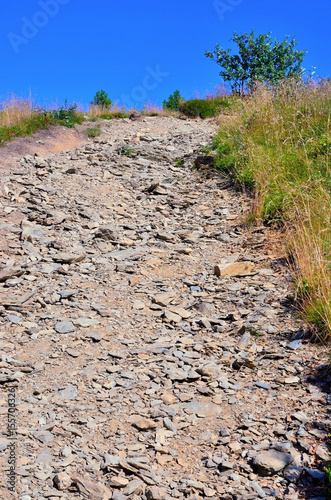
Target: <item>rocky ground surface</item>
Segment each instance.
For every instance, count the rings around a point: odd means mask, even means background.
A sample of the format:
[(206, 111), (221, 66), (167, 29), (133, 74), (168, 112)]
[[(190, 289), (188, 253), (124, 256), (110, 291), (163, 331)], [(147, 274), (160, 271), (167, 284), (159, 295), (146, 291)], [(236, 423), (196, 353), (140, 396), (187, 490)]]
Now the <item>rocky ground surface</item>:
[[(205, 175), (208, 160), (200, 150), (210, 142), (217, 129), (212, 122), (156, 117), (102, 122), (103, 135), (77, 148), (46, 156), (28, 155), (3, 172), (0, 182), (0, 348), (0, 431), (1, 499), (77, 499), (221, 499), (225, 500), (323, 498), (323, 462), (328, 459), (329, 404), (328, 379), (319, 380), (313, 375), (321, 362), (321, 349), (306, 342), (303, 327), (290, 308), (290, 274), (280, 254), (277, 234), (264, 226), (247, 229), (241, 223), (249, 202), (217, 174)], [(7, 490), (11, 438), (7, 434), (8, 396), (15, 390), (17, 429), (13, 432), (16, 446), (16, 493)]]

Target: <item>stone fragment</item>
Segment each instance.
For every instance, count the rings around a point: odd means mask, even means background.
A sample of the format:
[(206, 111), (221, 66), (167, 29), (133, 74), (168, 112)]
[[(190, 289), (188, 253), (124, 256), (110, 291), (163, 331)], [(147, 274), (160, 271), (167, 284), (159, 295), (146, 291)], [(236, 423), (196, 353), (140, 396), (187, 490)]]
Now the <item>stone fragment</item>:
[(133, 309), (137, 310), (141, 310), (144, 309), (145, 305), (143, 302), (136, 300), (135, 300), (132, 305)]
[(54, 484), (58, 490), (64, 491), (70, 487), (72, 483), (72, 481), (69, 475), (64, 472), (59, 472), (61, 473), (56, 474), (53, 479)]
[(103, 334), (97, 331), (93, 331), (85, 334), (85, 338), (90, 339), (94, 342), (100, 342), (103, 338)]
[(48, 448), (44, 448), (39, 455), (37, 455), (36, 459), (36, 463), (43, 464), (48, 464), (52, 463), (53, 459), (53, 457), (50, 449)]
[(307, 414), (302, 411), (299, 411), (292, 414), (291, 417), (303, 423), (304, 424), (309, 421), (309, 416), (308, 418)]
[(302, 345), (302, 340), (298, 339), (300, 340), (295, 340), (289, 343), (287, 346), (288, 349), (295, 350), (299, 349)]
[(94, 482), (90, 480), (80, 476), (72, 476), (72, 481), (76, 486), (78, 490), (84, 497), (89, 498), (95, 500), (108, 500), (112, 499), (112, 491), (106, 487), (106, 486), (99, 482)]
[(58, 253), (52, 257), (55, 262), (57, 262), (67, 264), (71, 264), (80, 262), (84, 260), (86, 256), (86, 254), (85, 253), (79, 254), (73, 254), (61, 252)]
[(255, 264), (251, 262), (241, 262), (237, 263), (233, 263), (226, 265), (214, 265), (214, 274), (221, 278), (227, 276), (248, 276), (254, 274)]
[(291, 376), (293, 377), (287, 377), (284, 379), (284, 383), (288, 385), (296, 385), (300, 382), (300, 378), (296, 376)]
[(161, 488), (156, 486), (151, 486), (153, 487), (148, 488), (145, 493), (147, 500), (161, 500), (165, 499), (166, 495), (166, 494), (165, 490)]
[(54, 437), (54, 435), (50, 432), (45, 430), (43, 431), (37, 431), (33, 432), (33, 436), (42, 443), (45, 444), (46, 444), (53, 441)]
[(247, 346), (248, 346), (250, 342), (251, 336), (249, 332), (245, 332), (240, 339), (238, 343), (237, 348), (240, 350), (245, 350)]
[(166, 309), (164, 313), (164, 319), (169, 322), (179, 323), (183, 319), (179, 315), (172, 312), (167, 309)]
[(283, 469), (293, 462), (293, 458), (290, 453), (285, 453), (278, 451), (274, 449), (270, 449), (270, 450), (263, 452), (257, 454), (253, 459), (253, 463), (258, 469), (262, 474), (275, 474)]
[(175, 426), (171, 420), (167, 417), (166, 416), (163, 420), (164, 424), (167, 429), (175, 434), (177, 433), (177, 430)]
[(326, 474), (322, 471), (318, 469), (306, 468), (305, 471), (314, 479), (320, 481), (324, 479), (325, 475)]
[(165, 232), (159, 232), (161, 233), (157, 233), (156, 237), (161, 240), (171, 243), (175, 243), (175, 239), (173, 234)]
[(43, 239), (44, 235), (40, 229), (34, 224), (28, 221), (22, 221), (21, 226), (22, 230), (21, 235), (21, 240), (24, 241), (26, 240), (31, 243), (35, 243)]
[(92, 318), (88, 318), (80, 317), (82, 318), (77, 318), (72, 320), (75, 326), (77, 326), (82, 328), (86, 328), (100, 324), (100, 321)]
[(292, 483), (296, 483), (301, 475), (303, 470), (302, 467), (299, 466), (294, 464), (290, 464), (284, 469), (283, 474), (286, 479), (290, 482)]
[(25, 270), (20, 268), (2, 268), (4, 269), (0, 270), (0, 282), (5, 282), (5, 281), (14, 277), (22, 276), (25, 272)]
[(172, 306), (169, 306), (168, 309), (171, 312), (179, 316), (184, 319), (187, 319), (191, 317), (192, 313), (184, 309), (184, 308)]
[(119, 272), (124, 272), (130, 274), (134, 273), (136, 270), (136, 268), (133, 263), (127, 262), (121, 262), (123, 263), (118, 263), (116, 266), (116, 271)]
[(251, 481), (250, 484), (254, 489), (258, 495), (259, 498), (264, 498), (266, 497), (266, 493), (263, 490), (259, 484), (254, 481)]
[(123, 491), (123, 494), (129, 496), (134, 494), (141, 495), (145, 489), (143, 481), (142, 481), (138, 479), (133, 479), (135, 480), (130, 481), (127, 485)]
[(217, 491), (214, 489), (207, 486), (204, 486), (203, 488), (204, 496), (208, 498), (213, 497), (217, 494)]
[(138, 415), (134, 415), (130, 417), (129, 416), (129, 420), (132, 425), (138, 429), (143, 431), (147, 430), (151, 430), (156, 429), (157, 425), (155, 421), (151, 419), (142, 417)]
[(112, 498), (112, 500), (127, 500), (127, 496), (125, 496), (122, 492), (118, 491), (113, 491)]
[(74, 325), (71, 321), (64, 320), (56, 324), (54, 328), (57, 333), (64, 334), (74, 332), (76, 329)]
[(256, 382), (255, 385), (256, 386), (263, 389), (268, 390), (272, 389), (271, 388), (271, 386), (269, 384), (261, 382)]
[(158, 294), (154, 297), (153, 301), (157, 304), (164, 307), (168, 305), (170, 301), (175, 295), (176, 294), (172, 291), (170, 291), (164, 293)]
[(161, 397), (162, 400), (165, 405), (171, 405), (177, 402), (177, 398), (172, 394), (170, 393), (165, 393), (167, 394), (163, 394)]
[(76, 387), (72, 385), (68, 385), (66, 388), (60, 391), (59, 392), (61, 399), (66, 400), (70, 400), (74, 399), (78, 396), (78, 392), (77, 387)]
[(100, 227), (95, 231), (94, 236), (96, 238), (108, 241), (117, 241), (119, 237), (119, 231), (120, 231), (118, 227), (110, 226), (112, 225), (106, 225), (108, 226), (104, 226)]
[(118, 487), (125, 487), (129, 482), (129, 480), (127, 478), (119, 476), (115, 476), (111, 478), (109, 482), (109, 486)]

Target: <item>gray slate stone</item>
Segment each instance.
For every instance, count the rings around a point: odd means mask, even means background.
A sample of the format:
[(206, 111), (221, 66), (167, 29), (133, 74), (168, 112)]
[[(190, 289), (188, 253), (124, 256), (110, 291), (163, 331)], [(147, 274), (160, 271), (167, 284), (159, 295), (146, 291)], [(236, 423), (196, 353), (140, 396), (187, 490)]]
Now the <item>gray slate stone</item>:
[(274, 449), (271, 449), (265, 452), (259, 453), (253, 458), (253, 463), (263, 475), (275, 474), (283, 469), (293, 462), (293, 458), (290, 453), (285, 453), (278, 451)]
[(67, 321), (65, 320), (56, 324), (54, 328), (57, 333), (64, 334), (74, 332), (76, 329), (74, 325), (71, 321)]

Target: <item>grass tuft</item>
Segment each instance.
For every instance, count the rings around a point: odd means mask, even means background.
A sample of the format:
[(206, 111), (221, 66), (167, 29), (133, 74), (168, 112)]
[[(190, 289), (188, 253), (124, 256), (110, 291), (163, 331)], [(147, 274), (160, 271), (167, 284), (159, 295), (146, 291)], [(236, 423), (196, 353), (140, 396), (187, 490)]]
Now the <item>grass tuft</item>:
[(102, 125), (98, 124), (94, 127), (86, 128), (85, 131), (87, 133), (88, 137), (94, 138), (102, 134), (101, 126)]

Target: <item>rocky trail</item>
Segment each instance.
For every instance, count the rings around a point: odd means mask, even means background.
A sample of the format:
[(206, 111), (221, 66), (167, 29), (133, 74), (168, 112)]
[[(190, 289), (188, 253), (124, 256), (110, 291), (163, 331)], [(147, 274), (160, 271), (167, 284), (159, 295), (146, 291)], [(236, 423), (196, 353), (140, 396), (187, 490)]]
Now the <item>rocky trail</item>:
[[(120, 119), (102, 123), (103, 135), (76, 148), (46, 155), (28, 155), (3, 170), (0, 182), (0, 344), (1, 350), (0, 373), (0, 498), (5, 500), (138, 499), (152, 500), (181, 499), (323, 499), (323, 461), (328, 459), (327, 439), (330, 429), (328, 379), (321, 383), (313, 376), (320, 363), (321, 349), (306, 342), (302, 323), (296, 318), (289, 302), (290, 274), (281, 257), (277, 233), (263, 226), (246, 229), (241, 223), (249, 202), (217, 173), (205, 174), (208, 161), (200, 147), (208, 144), (217, 130), (212, 122), (147, 116), (139, 120)], [(8, 392), (15, 391), (16, 493), (8, 491), (10, 440), (7, 430)]]

